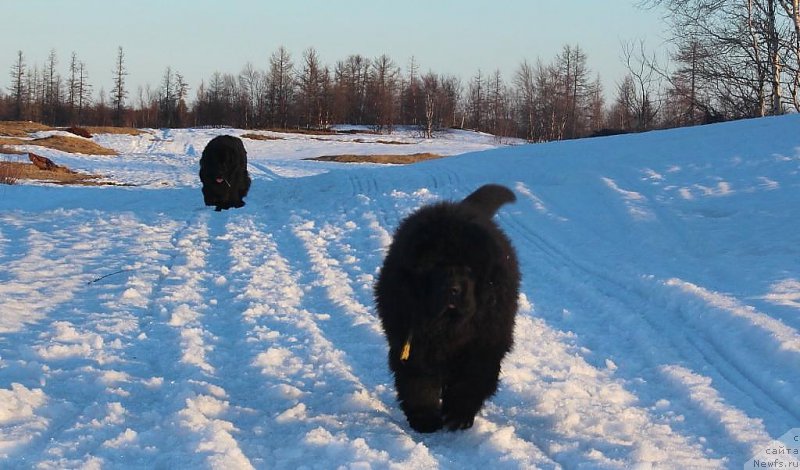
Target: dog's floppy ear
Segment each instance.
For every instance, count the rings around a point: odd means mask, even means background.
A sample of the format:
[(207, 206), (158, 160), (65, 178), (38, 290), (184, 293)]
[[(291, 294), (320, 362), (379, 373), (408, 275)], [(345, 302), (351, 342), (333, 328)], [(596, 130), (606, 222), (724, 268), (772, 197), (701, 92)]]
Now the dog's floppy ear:
[(500, 207), (505, 204), (516, 201), (516, 197), (510, 189), (504, 186), (495, 184), (487, 184), (477, 189), (463, 200), (460, 204), (468, 207), (478, 213), (487, 218), (492, 218)]

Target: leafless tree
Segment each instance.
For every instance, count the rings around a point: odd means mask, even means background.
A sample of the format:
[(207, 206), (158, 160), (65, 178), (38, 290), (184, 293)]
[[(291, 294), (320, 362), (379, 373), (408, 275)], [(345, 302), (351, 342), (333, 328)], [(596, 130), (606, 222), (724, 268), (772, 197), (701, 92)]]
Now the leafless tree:
[(268, 77), (268, 107), (271, 118), (269, 120), (271, 126), (284, 128), (288, 127), (290, 111), (290, 104), (294, 97), (293, 66), (290, 53), (282, 45), (270, 58), (270, 67)]
[(510, 115), (509, 93), (500, 71), (497, 69), (488, 81), (487, 106), (487, 123), (489, 132), (500, 138), (508, 136), (511, 130), (510, 119)]
[(787, 51), (785, 59), (786, 69), (788, 76), (788, 88), (791, 99), (791, 103), (796, 111), (800, 112), (800, 5), (800, 0), (779, 0), (780, 5), (785, 13), (790, 22), (790, 29), (791, 33), (786, 34), (785, 43)]
[(58, 123), (60, 112), (62, 89), (61, 77), (56, 69), (58, 61), (55, 49), (51, 49), (44, 70), (44, 92), (42, 105), (43, 107), (42, 112), (43, 120), (50, 124), (54, 124)]
[(640, 131), (654, 128), (656, 124), (656, 119), (662, 105), (662, 87), (663, 83), (662, 76), (658, 72), (659, 67), (654, 56), (647, 53), (643, 40), (635, 44), (631, 42), (623, 44), (623, 59), (628, 71), (628, 75), (633, 83), (635, 91), (632, 97), (633, 103), (632, 111), (635, 119), (634, 129)]
[(350, 55), (345, 60), (337, 62), (334, 71), (333, 109), (337, 120), (353, 124), (365, 124), (367, 119), (367, 91), (371, 68), (371, 61), (360, 55)]
[(594, 133), (606, 128), (606, 117), (604, 93), (602, 83), (598, 73), (595, 81), (589, 85), (587, 100), (587, 105), (589, 132)]
[(368, 105), (374, 120), (374, 126), (378, 131), (391, 133), (394, 128), (398, 105), (398, 94), (400, 70), (395, 64), (393, 60), (386, 55), (382, 55), (371, 62), (372, 64), (368, 87)]
[(301, 109), (301, 125), (307, 128), (327, 128), (326, 117), (326, 84), (329, 79), (327, 68), (322, 65), (315, 48), (310, 48), (303, 52), (303, 68), (297, 75), (298, 90)]
[(608, 123), (610, 128), (616, 131), (630, 131), (636, 129), (638, 101), (635, 82), (631, 75), (626, 75), (617, 87), (617, 92), (614, 103), (609, 113)]
[(467, 125), (473, 129), (478, 130), (484, 130), (484, 125), (486, 110), (486, 90), (485, 79), (481, 70), (478, 70), (470, 82), (468, 91), (466, 107), (467, 107)]
[(125, 67), (124, 60), (124, 53), (123, 48), (119, 45), (117, 57), (115, 64), (112, 94), (112, 105), (114, 109), (113, 121), (115, 125), (120, 126), (123, 124), (123, 116), (125, 108), (125, 100), (128, 94), (125, 85), (125, 77), (128, 73)]
[(414, 56), (412, 56), (409, 63), (408, 70), (408, 76), (403, 85), (401, 104), (401, 118), (404, 123), (416, 126), (422, 121), (422, 117), (425, 111), (425, 104), (421, 95), (421, 89), (422, 85), (419, 75), (418, 65)]
[(420, 90), (424, 107), (424, 116), (422, 128), (425, 137), (432, 138), (435, 131), (445, 128), (453, 122), (457, 109), (457, 104), (460, 94), (460, 83), (456, 77), (440, 76), (430, 71), (420, 78)]
[(239, 75), (239, 84), (245, 99), (245, 114), (248, 127), (262, 127), (265, 125), (266, 115), (267, 91), (267, 74), (256, 69), (253, 64), (248, 62)]
[(518, 100), (519, 119), (520, 123), (524, 128), (525, 138), (530, 141), (534, 141), (537, 118), (536, 107), (536, 90), (534, 73), (534, 69), (527, 61), (523, 61), (516, 73), (514, 81), (516, 87)]
[(88, 80), (88, 74), (84, 62), (80, 61), (78, 67), (76, 89), (76, 107), (76, 119), (78, 124), (83, 124), (86, 109), (91, 103), (91, 91), (92, 87)]
[(20, 49), (17, 53), (17, 58), (12, 66), (10, 76), (11, 76), (10, 97), (12, 101), (12, 119), (19, 120), (23, 119), (23, 106), (27, 92), (25, 70), (25, 65), (23, 53)]
[(800, 28), (800, 22), (797, 18), (797, 0), (643, 0), (642, 4), (646, 6), (659, 5), (665, 7), (673, 32), (672, 42), (680, 49), (687, 49), (688, 45), (696, 42), (706, 52), (703, 67), (708, 82), (714, 87), (712, 99), (723, 112), (732, 117), (762, 116), (768, 114), (781, 114), (784, 110), (784, 92), (788, 89), (790, 96), (795, 82), (798, 59), (796, 33)]

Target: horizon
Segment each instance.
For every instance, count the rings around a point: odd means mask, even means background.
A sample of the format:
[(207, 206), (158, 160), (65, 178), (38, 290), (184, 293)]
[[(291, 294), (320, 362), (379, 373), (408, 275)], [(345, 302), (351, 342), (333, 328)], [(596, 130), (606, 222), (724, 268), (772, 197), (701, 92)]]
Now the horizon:
[[(551, 62), (567, 45), (580, 47), (585, 53), (590, 74), (600, 76), (607, 99), (626, 71), (620, 57), (623, 42), (644, 40), (649, 50), (663, 49), (663, 25), (656, 10), (639, 9), (633, 1), (615, 0), (611, 6), (587, 2), (576, 17), (574, 5), (513, 1), (497, 9), (486, 2), (439, 2), (432, 5), (418, 0), (407, 1), (401, 10), (359, 0), (350, 2), (349, 8), (318, 1), (310, 5), (270, 5), (248, 0), (235, 0), (209, 14), (213, 1), (171, 2), (165, 5), (154, 0), (127, 3), (109, 8), (99, 0), (85, 0), (57, 5), (42, 1), (8, 0), (4, 6), (12, 18), (33, 17), (32, 21), (15, 21), (0, 31), (0, 43), (5, 44), (0, 64), (7, 72), (0, 81), (0, 87), (6, 94), (10, 85), (10, 70), (21, 50), (27, 67), (43, 67), (51, 51), (56, 51), (58, 73), (67, 77), (72, 52), (85, 64), (94, 99), (111, 90), (118, 48), (123, 47), (129, 105), (139, 87), (157, 89), (167, 67), (183, 75), (189, 86), (189, 99), (193, 102), (197, 88), (216, 72), (237, 75), (249, 63), (259, 70), (267, 69), (269, 57), (283, 45), (297, 67), (304, 51), (314, 47), (323, 65), (331, 67), (348, 56), (358, 54), (370, 59), (386, 54), (405, 75), (413, 57), (420, 73), (431, 71), (443, 75), (453, 75), (466, 82), (479, 71), (487, 75), (499, 70), (507, 83), (522, 62)], [(413, 34), (404, 33), (403, 25), (414, 23)], [(231, 38), (222, 31), (231, 28), (237, 33)], [(58, 37), (41, 31), (58, 31)]]

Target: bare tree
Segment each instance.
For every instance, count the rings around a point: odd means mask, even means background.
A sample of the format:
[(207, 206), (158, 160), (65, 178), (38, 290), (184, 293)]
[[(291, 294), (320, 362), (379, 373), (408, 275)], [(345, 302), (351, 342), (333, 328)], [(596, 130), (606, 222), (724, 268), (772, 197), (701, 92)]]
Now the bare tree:
[(800, 112), (800, 0), (779, 0), (781, 6), (791, 24), (790, 30), (791, 32), (785, 40), (787, 52), (785, 60), (786, 67), (786, 71), (788, 75), (788, 88), (791, 99), (791, 103), (794, 107), (796, 111)]
[(123, 117), (125, 106), (125, 100), (128, 94), (125, 85), (125, 76), (128, 74), (124, 64), (124, 53), (123, 48), (119, 45), (117, 57), (115, 64), (112, 94), (112, 105), (114, 109), (113, 120), (114, 125), (120, 126), (123, 125)]
[(457, 103), (460, 95), (460, 84), (457, 78), (438, 75), (430, 71), (420, 78), (420, 92), (423, 103), (423, 120), (421, 128), (426, 138), (432, 138), (435, 131), (440, 130), (456, 120)]
[(762, 116), (768, 114), (779, 114), (783, 112), (784, 90), (791, 89), (795, 77), (789, 60), (793, 44), (798, 44), (790, 32), (800, 30), (800, 22), (797, 18), (797, 0), (645, 0), (641, 3), (646, 6), (660, 5), (665, 7), (673, 30), (673, 42), (681, 49), (686, 49), (689, 44), (696, 43), (707, 53), (703, 60), (704, 79), (714, 87), (712, 98), (723, 112), (733, 117)]
[(367, 91), (372, 61), (360, 55), (350, 55), (343, 61), (339, 61), (334, 70), (334, 112), (338, 119), (351, 124), (365, 124), (367, 117)]
[(239, 75), (239, 84), (245, 100), (245, 120), (248, 126), (255, 127), (263, 126), (265, 122), (267, 94), (267, 78), (266, 74), (256, 69), (252, 64), (248, 62)]
[(623, 44), (623, 59), (635, 88), (635, 92), (633, 96), (633, 113), (635, 117), (634, 129), (639, 131), (651, 129), (655, 126), (657, 116), (661, 107), (662, 80), (658, 70), (658, 65), (654, 56), (648, 56), (645, 48), (644, 41), (639, 41), (637, 45), (630, 42)]
[(70, 61), (70, 68), (69, 66), (70, 73), (67, 85), (67, 97), (66, 101), (67, 109), (67, 119), (70, 124), (75, 124), (76, 114), (76, 109), (78, 86), (79, 62), (77, 58), (77, 54), (73, 51)]
[(323, 118), (324, 114), (323, 109), (324, 96), (323, 89), (323, 68), (315, 48), (310, 48), (303, 52), (303, 67), (297, 78), (298, 88), (301, 110), (302, 125), (308, 128), (321, 128), (325, 127)]
[(589, 130), (592, 134), (606, 128), (605, 103), (602, 84), (599, 73), (594, 82), (590, 84), (588, 92), (588, 120)]
[(181, 127), (187, 124), (188, 107), (186, 102), (186, 98), (188, 95), (189, 87), (184, 78), (183, 75), (176, 71), (174, 81), (174, 87), (176, 104), (175, 113), (175, 125)]
[(400, 71), (389, 57), (385, 55), (381, 56), (372, 61), (372, 65), (368, 89), (368, 100), (376, 129), (380, 132), (393, 132), (397, 111), (398, 91)]
[(583, 133), (585, 125), (585, 111), (588, 106), (586, 102), (588, 97), (590, 86), (588, 78), (588, 70), (586, 65), (587, 57), (578, 45), (574, 47), (568, 45), (563, 48), (562, 52), (556, 59), (555, 66), (559, 74), (559, 80), (562, 84), (560, 94), (564, 125), (564, 138), (570, 139), (575, 138)]
[(59, 119), (61, 100), (61, 78), (56, 69), (58, 61), (55, 49), (51, 49), (48, 59), (45, 65), (44, 76), (43, 114), (43, 120), (48, 123), (52, 124), (56, 124)]
[(534, 140), (536, 121), (537, 121), (536, 104), (536, 91), (534, 73), (533, 67), (526, 61), (524, 61), (517, 70), (514, 81), (517, 90), (519, 119), (520, 122), (524, 127), (525, 138), (530, 141)]
[(476, 130), (483, 130), (485, 116), (486, 88), (483, 74), (479, 69), (470, 82), (467, 98), (467, 112), (468, 126)]
[(416, 126), (421, 122), (424, 111), (425, 104), (421, 98), (421, 84), (419, 76), (418, 65), (414, 56), (412, 56), (409, 63), (407, 80), (404, 82), (403, 87), (401, 103), (401, 115), (404, 123)]
[(284, 128), (288, 127), (290, 111), (290, 105), (293, 99), (294, 92), (293, 67), (291, 56), (282, 45), (276, 52), (271, 55), (270, 62), (268, 96), (268, 105), (271, 117), (270, 122), (272, 126)]
[(12, 118), (16, 120), (23, 120), (23, 106), (27, 92), (25, 70), (25, 65), (23, 53), (20, 49), (17, 53), (17, 59), (12, 66), (11, 73), (11, 85), (9, 89), (13, 103), (12, 108)]
[(636, 85), (631, 75), (626, 75), (618, 85), (615, 101), (609, 113), (609, 126), (616, 131), (630, 131), (636, 128), (637, 115), (638, 100), (636, 90)]
[(508, 91), (500, 71), (497, 69), (488, 82), (487, 107), (488, 128), (491, 133), (498, 137), (507, 137), (509, 130), (509, 114)]
[(76, 89), (77, 102), (76, 119), (78, 124), (82, 124), (85, 117), (85, 110), (91, 103), (91, 86), (88, 82), (88, 73), (86, 70), (85, 64), (81, 61), (78, 66)]

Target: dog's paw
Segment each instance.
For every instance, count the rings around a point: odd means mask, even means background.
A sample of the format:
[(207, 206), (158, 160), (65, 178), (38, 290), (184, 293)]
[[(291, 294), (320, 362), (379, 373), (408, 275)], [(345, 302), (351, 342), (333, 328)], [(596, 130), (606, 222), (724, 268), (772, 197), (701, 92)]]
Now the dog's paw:
[(422, 433), (431, 433), (441, 429), (443, 424), (441, 414), (437, 412), (435, 413), (427, 412), (429, 413), (415, 413), (411, 414), (407, 417), (410, 426), (416, 431)]
[(468, 429), (472, 427), (474, 423), (474, 415), (449, 415), (451, 416), (445, 416), (443, 426), (451, 431), (455, 431)]

